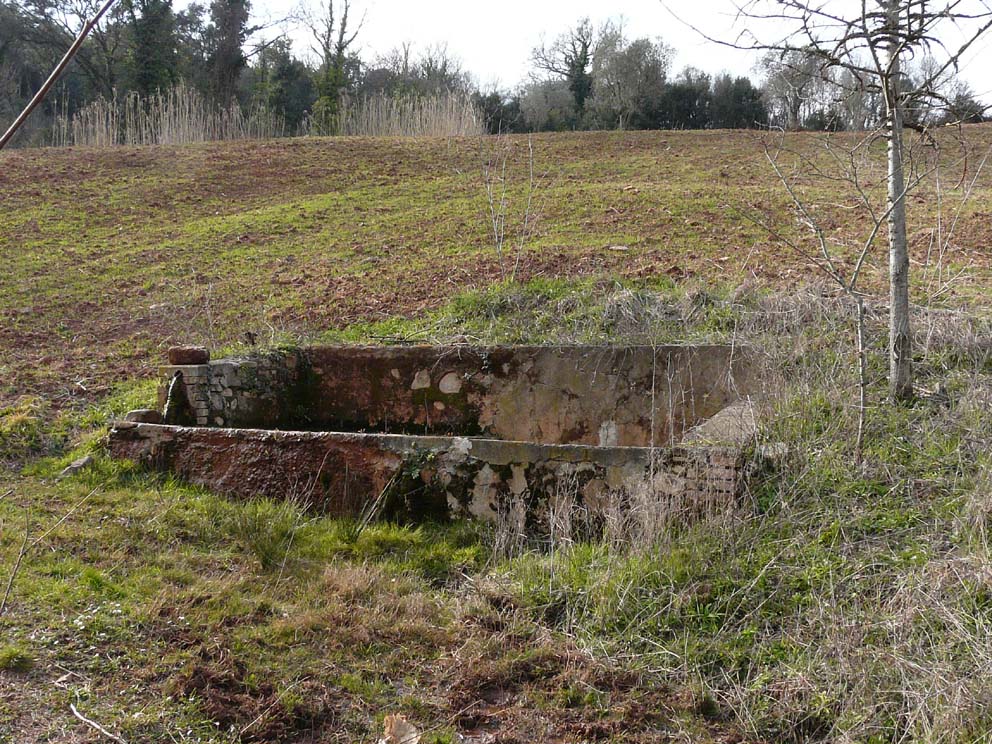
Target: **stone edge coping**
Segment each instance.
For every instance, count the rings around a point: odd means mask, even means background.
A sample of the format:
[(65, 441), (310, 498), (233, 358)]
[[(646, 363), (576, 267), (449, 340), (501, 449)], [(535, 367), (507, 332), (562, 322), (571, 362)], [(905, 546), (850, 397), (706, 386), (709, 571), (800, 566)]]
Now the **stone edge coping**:
[(167, 438), (171, 435), (262, 442), (325, 441), (331, 443), (371, 445), (402, 455), (413, 454), (421, 451), (460, 452), (469, 458), (499, 463), (552, 461), (583, 462), (612, 466), (650, 463), (650, 457), (671, 454), (716, 454), (734, 458), (741, 456), (742, 447), (710, 444), (681, 444), (653, 447), (584, 445), (578, 444), (554, 444), (475, 437), (317, 431), (186, 426), (115, 421), (112, 425), (110, 436), (127, 431), (140, 436)]

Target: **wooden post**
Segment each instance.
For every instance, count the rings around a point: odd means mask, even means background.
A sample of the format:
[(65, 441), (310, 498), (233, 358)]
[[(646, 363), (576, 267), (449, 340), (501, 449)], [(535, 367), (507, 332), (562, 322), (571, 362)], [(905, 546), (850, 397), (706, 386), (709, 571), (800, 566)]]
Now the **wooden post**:
[(117, 0), (106, 0), (97, 13), (92, 19), (85, 23), (75, 40), (42, 86), (29, 103), (0, 139), (0, 151), (6, 146), (34, 110), (43, 100), (77, 52), (91, 31)]

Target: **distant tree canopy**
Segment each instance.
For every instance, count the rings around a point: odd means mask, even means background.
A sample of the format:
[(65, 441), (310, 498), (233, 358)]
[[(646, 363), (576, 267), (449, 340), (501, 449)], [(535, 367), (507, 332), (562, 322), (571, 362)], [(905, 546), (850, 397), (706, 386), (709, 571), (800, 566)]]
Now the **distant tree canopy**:
[(229, 104), (235, 95), (237, 82), (248, 63), (244, 47), (251, 32), (248, 26), (250, 6), (249, 0), (213, 0), (210, 7), (210, 22), (204, 32), (206, 51), (206, 66), (210, 92), (214, 100), (223, 106)]
[[(532, 54), (534, 69), (531, 80), (516, 97), (523, 115), (523, 127), (532, 130), (627, 128), (634, 129), (750, 128), (768, 125), (768, 111), (763, 94), (748, 78), (723, 75), (711, 80), (709, 75), (689, 67), (673, 78), (670, 69), (676, 50), (659, 39), (628, 38), (621, 23), (608, 22), (595, 35), (588, 20), (583, 20), (575, 28), (559, 37), (550, 47), (540, 46)], [(575, 96), (576, 83), (581, 71), (582, 97)]]
[[(252, 19), (251, 0), (203, 0), (175, 10), (172, 0), (121, 0), (90, 35), (51, 98), (33, 119), (27, 138), (41, 139), (55, 112), (72, 113), (99, 96), (108, 99), (134, 91), (146, 98), (181, 82), (196, 89), (213, 106), (263, 106), (284, 118), (287, 132), (333, 133), (341, 95), (432, 96), (449, 91), (472, 99), (490, 132), (554, 131), (584, 129), (672, 129), (780, 127), (791, 129), (865, 129), (879, 123), (883, 107), (878, 92), (856, 90), (838, 72), (834, 81), (799, 52), (766, 56), (756, 68), (757, 79), (723, 73), (715, 76), (690, 68), (674, 73), (672, 65), (676, 50), (657, 37), (631, 37), (621, 22), (608, 22), (597, 28), (584, 18), (532, 51), (529, 80), (510, 92), (491, 87), (483, 91), (445, 45), (403, 46), (367, 59), (355, 53), (365, 19), (359, 0), (312, 0), (298, 11), (294, 20), (307, 34), (310, 54), (299, 54), (287, 38), (277, 36), (259, 40), (264, 28)], [(37, 90), (87, 18), (92, 17), (100, 0), (0, 0), (0, 125), (9, 122)], [(973, 91), (956, 79), (946, 80), (943, 108), (911, 113), (921, 123), (982, 122), (987, 112)], [(925, 75), (928, 62), (924, 59), (906, 75)]]
[(263, 104), (272, 110), (282, 113), (289, 131), (297, 131), (314, 104), (317, 93), (319, 79), (307, 65), (293, 56), (288, 40), (280, 39), (260, 50), (255, 64), (249, 68), (245, 76), (244, 86), (250, 99)]

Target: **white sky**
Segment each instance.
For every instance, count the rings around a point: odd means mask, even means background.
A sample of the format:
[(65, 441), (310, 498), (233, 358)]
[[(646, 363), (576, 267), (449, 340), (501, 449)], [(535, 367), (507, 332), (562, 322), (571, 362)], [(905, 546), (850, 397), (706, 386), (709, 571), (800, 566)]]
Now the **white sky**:
[[(659, 37), (676, 49), (675, 71), (689, 64), (714, 74), (725, 71), (758, 77), (753, 69), (755, 55), (708, 42), (674, 18), (658, 0), (526, 0), (353, 0), (354, 8), (367, 16), (356, 45), (366, 60), (409, 41), (419, 48), (436, 43), (446, 43), (450, 53), (484, 86), (494, 83), (507, 90), (516, 86), (528, 74), (530, 51), (544, 39), (549, 41), (587, 15), (597, 27), (605, 20), (622, 18), (629, 38)], [(685, 21), (716, 38), (733, 39), (742, 28), (734, 25), (732, 0), (669, 0), (669, 7)], [(963, 76), (986, 102), (992, 103), (992, 32), (966, 59)], [(287, 16), (300, 0), (254, 0), (253, 12), (260, 17), (274, 19)], [(303, 33), (289, 29), (299, 55), (308, 49)]]

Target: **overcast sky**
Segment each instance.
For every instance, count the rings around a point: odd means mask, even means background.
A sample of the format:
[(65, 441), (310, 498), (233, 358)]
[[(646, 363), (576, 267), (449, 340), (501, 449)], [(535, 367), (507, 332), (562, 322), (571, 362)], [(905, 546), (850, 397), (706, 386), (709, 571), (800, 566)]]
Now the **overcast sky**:
[[(597, 26), (608, 19), (622, 18), (629, 38), (659, 37), (676, 49), (675, 71), (689, 64), (711, 73), (728, 72), (760, 77), (754, 70), (755, 56), (708, 42), (674, 18), (659, 0), (500, 0), (491, 3), (475, 0), (353, 0), (353, 7), (367, 16), (357, 43), (362, 56), (368, 60), (405, 42), (414, 42), (415, 48), (443, 42), (484, 87), (494, 83), (505, 89), (513, 88), (528, 75), (530, 51), (544, 38), (549, 40), (587, 15)], [(685, 21), (717, 38), (733, 38), (741, 29), (735, 25), (731, 0), (669, 0), (669, 7)], [(992, 103), (992, 34), (968, 57), (964, 76), (978, 95)], [(300, 0), (254, 0), (254, 13), (274, 19), (288, 15)], [(289, 28), (299, 54), (308, 50), (304, 35)]]

